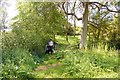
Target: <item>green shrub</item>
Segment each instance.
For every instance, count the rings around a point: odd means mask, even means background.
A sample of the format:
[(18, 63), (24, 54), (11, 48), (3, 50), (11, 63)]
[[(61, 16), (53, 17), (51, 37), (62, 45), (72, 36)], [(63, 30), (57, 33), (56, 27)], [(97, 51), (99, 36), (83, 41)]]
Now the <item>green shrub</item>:
[(2, 46), (3, 52), (5, 50), (9, 50), (10, 51), (15, 48), (18, 47), (16, 48), (20, 48), (29, 49), (29, 50), (31, 53), (39, 55), (43, 53), (44, 51), (45, 53), (45, 46), (50, 38), (52, 36), (47, 34), (45, 36), (43, 33), (37, 34), (34, 32), (28, 32), (23, 30), (19, 30), (22, 32), (20, 32), (17, 30), (14, 31), (8, 34), (6, 33), (3, 34), (2, 42)]
[(74, 35), (75, 31), (74, 32), (74, 27), (72, 26), (68, 26), (70, 27), (65, 27), (64, 35), (66, 32), (67, 34), (68, 35)]
[(31, 54), (26, 50), (24, 49), (16, 48), (12, 50), (10, 51), (12, 52), (6, 51), (4, 51), (2, 55), (2, 62), (3, 60), (2, 66), (3, 70), (2, 73), (2, 77), (5, 78), (17, 78), (21, 76), (26, 76), (24, 75), (20, 72), (24, 72), (26, 75), (27, 77), (28, 75), (28, 74), (36, 65)]
[[(88, 50), (87, 51), (83, 50), (83, 51), (74, 50), (70, 52), (68, 50), (65, 54), (65, 56), (63, 60), (64, 66), (66, 66), (64, 75), (69, 76), (75, 78), (91, 78), (99, 76), (97, 75), (102, 75), (102, 73), (118, 73), (117, 68), (118, 70), (118, 60), (117, 55), (118, 57), (117, 53), (114, 52), (115, 51), (108, 52), (104, 51), (106, 50), (101, 51), (97, 51), (96, 49), (96, 51)], [(115, 76), (110, 76), (113, 77), (117, 77)], [(112, 55), (111, 52), (113, 52)]]

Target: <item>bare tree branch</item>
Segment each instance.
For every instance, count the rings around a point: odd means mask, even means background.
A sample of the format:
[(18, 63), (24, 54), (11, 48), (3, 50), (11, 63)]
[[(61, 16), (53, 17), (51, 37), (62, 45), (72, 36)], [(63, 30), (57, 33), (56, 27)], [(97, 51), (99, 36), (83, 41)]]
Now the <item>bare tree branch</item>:
[(94, 24), (88, 22), (88, 24), (97, 29), (99, 30), (101, 29), (97, 28)]
[(88, 22), (96, 25), (96, 26), (100, 25), (96, 23), (91, 21), (88, 21)]
[(100, 19), (102, 20), (109, 14), (107, 13)]
[(66, 12), (64, 5), (65, 5), (65, 2), (63, 2), (62, 7), (64, 11), (65, 14), (75, 16), (77, 20), (82, 20), (82, 18), (78, 18), (75, 13), (70, 12), (72, 13), (70, 13)]
[(91, 9), (96, 9), (95, 6), (94, 8), (92, 4), (89, 5), (93, 8)]
[(95, 28), (99, 30), (99, 29), (98, 26), (97, 28), (98, 24), (91, 21), (88, 21), (88, 25), (89, 24)]
[(98, 11), (100, 11), (100, 7), (97, 5), (93, 3), (92, 5), (95, 5), (98, 9)]
[(74, 5), (72, 10), (74, 11), (76, 3), (76, 2), (75, 0)]
[(117, 11), (109, 9), (107, 5), (102, 4), (98, 2), (92, 2), (92, 4), (96, 4), (100, 5), (104, 7), (109, 11), (111, 12), (120, 13), (120, 10)]

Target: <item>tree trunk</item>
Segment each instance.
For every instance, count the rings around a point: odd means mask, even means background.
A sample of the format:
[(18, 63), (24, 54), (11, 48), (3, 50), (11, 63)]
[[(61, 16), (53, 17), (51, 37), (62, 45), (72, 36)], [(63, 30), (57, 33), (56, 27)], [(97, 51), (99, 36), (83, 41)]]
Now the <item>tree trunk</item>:
[(120, 36), (120, 22), (119, 24), (120, 18), (120, 13), (118, 13), (118, 36)]
[[(74, 19), (74, 38), (76, 34), (76, 20), (75, 16), (73, 17)], [(74, 13), (75, 15), (75, 6), (74, 8)]]
[(89, 33), (89, 43), (90, 41), (90, 31)]
[(100, 35), (100, 30), (98, 30), (97, 37), (98, 40)]
[[(68, 26), (69, 28), (68, 24), (69, 26), (68, 19), (68, 15), (66, 15), (67, 19), (66, 31), (66, 41), (69, 42), (68, 39)], [(68, 1), (67, 3), (67, 14), (68, 12)]]
[(68, 36), (66, 32), (66, 41), (69, 42), (68, 40)]
[(54, 42), (56, 42), (55, 36), (55, 32), (53, 35), (54, 38)]
[(76, 34), (76, 18), (74, 16), (74, 38)]
[(88, 4), (90, 3), (86, 2), (83, 4), (85, 4), (84, 7), (85, 8), (83, 16), (83, 25), (81, 37), (80, 43), (79, 47), (80, 49), (85, 48), (86, 43), (87, 31), (88, 18)]

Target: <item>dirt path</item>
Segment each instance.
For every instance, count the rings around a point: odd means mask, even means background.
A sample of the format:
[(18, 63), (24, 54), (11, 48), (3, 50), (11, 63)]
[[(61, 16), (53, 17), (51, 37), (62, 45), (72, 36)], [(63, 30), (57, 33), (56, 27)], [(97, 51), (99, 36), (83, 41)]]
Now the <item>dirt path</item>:
[(51, 64), (43, 66), (39, 66), (34, 70), (37, 71), (48, 70), (48, 69), (51, 68), (57, 67), (63, 65), (59, 62), (57, 63)]

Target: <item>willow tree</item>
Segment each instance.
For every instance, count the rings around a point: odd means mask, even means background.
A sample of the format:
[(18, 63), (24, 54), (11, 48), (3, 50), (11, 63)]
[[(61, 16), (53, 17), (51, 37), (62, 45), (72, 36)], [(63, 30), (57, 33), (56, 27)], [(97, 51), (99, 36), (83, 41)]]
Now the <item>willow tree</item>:
[[(74, 16), (77, 20), (82, 20), (83, 24), (81, 35), (80, 43), (79, 47), (80, 49), (85, 48), (86, 43), (87, 31), (88, 27), (88, 23), (89, 19), (88, 20), (89, 14), (89, 13), (92, 9), (93, 10), (97, 8), (99, 12), (101, 9), (104, 9), (110, 12), (120, 13), (120, 10), (115, 10), (117, 9), (113, 10), (115, 9), (110, 9), (111, 5), (113, 6), (111, 7), (115, 7), (115, 5), (111, 2), (82, 2), (78, 1), (76, 2), (76, 0), (75, 1), (75, 2), (68, 2), (70, 6), (68, 6), (69, 10), (67, 13), (66, 8), (65, 6), (67, 2), (63, 2), (62, 4), (62, 8), (65, 14)], [(71, 9), (75, 9), (75, 13), (73, 10)], [(78, 16), (79, 14), (79, 18)], [(83, 16), (80, 16), (81, 15)]]

